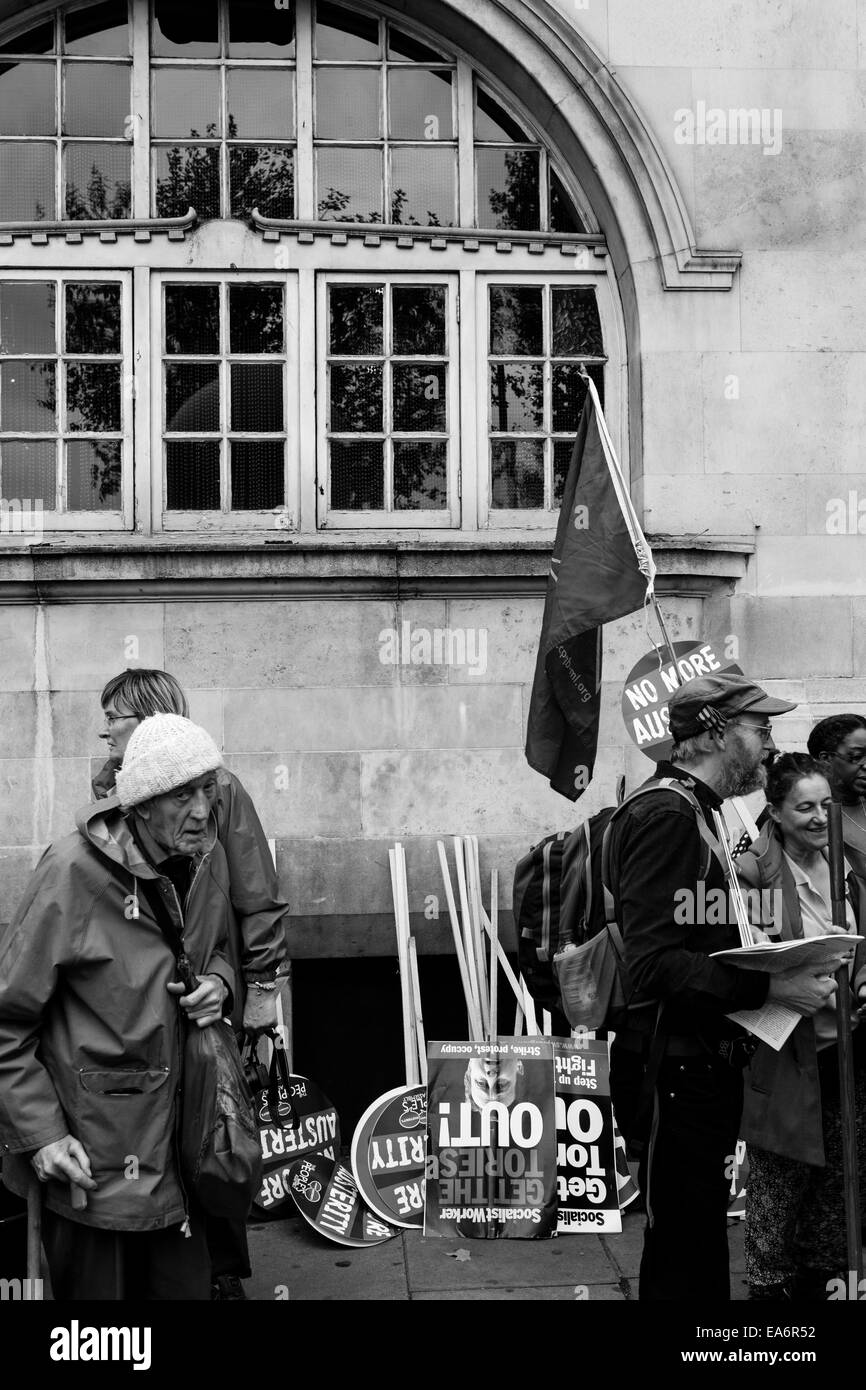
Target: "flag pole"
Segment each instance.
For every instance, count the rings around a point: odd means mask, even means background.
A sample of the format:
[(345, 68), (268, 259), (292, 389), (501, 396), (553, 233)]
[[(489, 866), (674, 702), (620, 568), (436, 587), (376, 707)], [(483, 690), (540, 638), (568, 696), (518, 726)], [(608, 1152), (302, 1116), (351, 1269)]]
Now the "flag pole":
[(655, 591), (653, 590), (651, 598), (655, 615), (662, 635), (663, 645), (667, 648), (668, 659), (672, 662), (674, 678), (679, 685), (679, 673), (677, 667), (675, 653)]
[[(844, 1202), (849, 1279), (853, 1271), (858, 1289), (862, 1274), (862, 1254), (855, 1088), (850, 1011), (850, 982), (847, 962), (843, 962), (836, 976), (837, 991), (836, 1006), (837, 1049), (840, 1083), (840, 1109)], [(831, 801), (828, 807), (829, 853), (832, 923), (837, 930), (847, 931), (844, 850), (840, 802)]]
[(679, 680), (674, 649), (654, 588), (655, 572), (651, 551), (644, 536), (619, 464), (595, 384), (587, 371), (584, 363), (580, 363), (578, 373), (586, 386), (596, 413), (600, 439), (611, 479), (642, 570), (646, 574), (648, 582), (648, 598), (652, 604), (667, 655), (673, 666), (675, 678)]

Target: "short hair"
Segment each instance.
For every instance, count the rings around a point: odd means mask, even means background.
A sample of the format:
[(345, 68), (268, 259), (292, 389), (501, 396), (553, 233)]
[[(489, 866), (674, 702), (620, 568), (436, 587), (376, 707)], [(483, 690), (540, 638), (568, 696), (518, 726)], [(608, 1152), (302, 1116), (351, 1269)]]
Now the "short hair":
[(823, 719), (814, 726), (807, 740), (808, 753), (814, 758), (834, 755), (841, 744), (849, 734), (858, 729), (866, 729), (866, 718), (854, 713), (845, 713)]
[(768, 769), (765, 795), (768, 803), (778, 809), (783, 803), (794, 785), (804, 777), (819, 776), (826, 780), (826, 774), (817, 761), (811, 756), (801, 753), (785, 753), (778, 756)]
[(138, 668), (129, 668), (125, 671), (109, 680), (103, 689), (100, 698), (103, 707), (116, 700), (121, 701), (141, 720), (157, 714), (177, 714), (189, 719), (189, 707), (185, 693), (176, 678), (167, 672), (158, 669)]
[(669, 755), (671, 761), (684, 765), (689, 765), (697, 762), (708, 754), (706, 747), (702, 746), (701, 741), (705, 738), (705, 734), (701, 733), (684, 739), (674, 744)]

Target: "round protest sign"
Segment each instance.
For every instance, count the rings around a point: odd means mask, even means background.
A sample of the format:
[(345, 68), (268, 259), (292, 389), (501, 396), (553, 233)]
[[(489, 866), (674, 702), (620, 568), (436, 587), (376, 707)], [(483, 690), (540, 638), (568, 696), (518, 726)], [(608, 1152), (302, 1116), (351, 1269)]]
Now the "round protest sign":
[(318, 1233), (343, 1246), (360, 1247), (380, 1244), (396, 1236), (398, 1231), (369, 1210), (363, 1200), (350, 1170), (339, 1160), (333, 1161), (320, 1154), (313, 1154), (296, 1160), (289, 1168), (289, 1190), (302, 1216)]
[(285, 1055), (275, 1051), (270, 1084), (255, 1093), (255, 1107), (262, 1153), (263, 1177), (262, 1186), (253, 1203), (254, 1210), (258, 1216), (270, 1216), (289, 1201), (289, 1169), (298, 1157), (311, 1152), (322, 1153), (333, 1161), (340, 1152), (340, 1127), (336, 1109), (318, 1086), (307, 1078), (281, 1070), (278, 1065)]
[(423, 1084), (395, 1089), (381, 1096), (369, 1106), (356, 1127), (351, 1148), (351, 1164), (359, 1190), (370, 1208), (385, 1220), (401, 1227), (422, 1228), (424, 1218), (424, 1185), (426, 1114), (426, 1088)]
[(739, 666), (724, 655), (723, 649), (703, 642), (678, 642), (673, 644), (676, 662), (663, 661), (659, 670), (659, 654), (655, 649), (636, 664), (626, 680), (622, 700), (622, 711), (625, 724), (631, 738), (638, 748), (655, 762), (669, 757), (672, 744), (668, 726), (668, 700), (678, 686), (701, 676), (716, 675), (722, 672), (742, 673)]

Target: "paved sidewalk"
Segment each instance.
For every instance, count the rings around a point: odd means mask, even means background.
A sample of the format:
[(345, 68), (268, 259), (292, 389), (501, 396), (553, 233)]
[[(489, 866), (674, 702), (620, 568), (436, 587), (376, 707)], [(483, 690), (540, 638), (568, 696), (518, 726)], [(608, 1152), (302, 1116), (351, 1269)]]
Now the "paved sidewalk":
[[(628, 1301), (637, 1299), (637, 1278), (645, 1217), (642, 1213), (625, 1214), (622, 1234), (569, 1236), (537, 1241), (426, 1238), (411, 1230), (380, 1246), (364, 1249), (343, 1248), (318, 1236), (300, 1217), (250, 1226), (250, 1248), (254, 1276), (246, 1285), (248, 1297), (255, 1300), (328, 1301), (548, 1300)], [(746, 1291), (743, 1274), (743, 1222), (729, 1222), (733, 1301), (745, 1301)]]

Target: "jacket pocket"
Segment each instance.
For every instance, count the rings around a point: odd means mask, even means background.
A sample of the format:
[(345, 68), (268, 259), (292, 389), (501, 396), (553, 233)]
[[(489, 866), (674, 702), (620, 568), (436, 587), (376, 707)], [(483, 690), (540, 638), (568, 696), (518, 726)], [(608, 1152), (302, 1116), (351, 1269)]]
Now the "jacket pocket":
[(80, 1083), (84, 1090), (94, 1094), (117, 1097), (151, 1094), (160, 1089), (168, 1079), (169, 1073), (167, 1068), (148, 1069), (128, 1068), (106, 1070), (79, 1070)]
[(174, 1088), (169, 1083), (170, 1071), (166, 1068), (79, 1069), (73, 1109), (75, 1133), (90, 1158), (93, 1176), (106, 1198), (117, 1189), (142, 1197), (157, 1186), (164, 1175), (172, 1170)]

